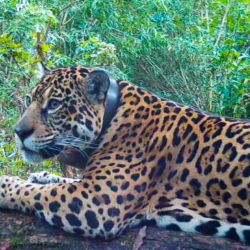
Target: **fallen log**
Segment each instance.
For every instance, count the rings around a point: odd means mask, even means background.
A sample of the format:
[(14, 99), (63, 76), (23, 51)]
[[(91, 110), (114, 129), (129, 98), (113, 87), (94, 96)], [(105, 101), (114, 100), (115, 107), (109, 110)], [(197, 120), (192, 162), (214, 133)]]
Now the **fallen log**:
[(53, 250), (57, 249), (64, 250), (113, 250), (127, 250), (138, 249), (138, 237), (140, 242), (139, 245), (140, 249), (145, 250), (203, 250), (207, 249), (212, 250), (216, 249), (223, 250), (250, 250), (250, 248), (243, 244), (224, 239), (207, 236), (190, 234), (181, 232), (171, 231), (159, 229), (155, 227), (150, 227), (144, 228), (143, 237), (140, 234), (140, 228), (130, 229), (123, 235), (113, 240), (107, 241), (100, 239), (86, 239), (66, 233), (60, 229), (51, 226), (33, 216), (25, 215), (15, 211), (0, 210), (0, 250), (10, 250), (14, 249), (31, 250)]

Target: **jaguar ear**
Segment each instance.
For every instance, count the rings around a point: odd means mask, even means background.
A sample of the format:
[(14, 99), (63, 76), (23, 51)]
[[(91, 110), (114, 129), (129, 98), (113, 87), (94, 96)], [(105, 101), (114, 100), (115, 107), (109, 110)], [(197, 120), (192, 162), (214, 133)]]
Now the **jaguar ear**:
[(87, 94), (91, 102), (95, 103), (103, 103), (106, 97), (107, 92), (110, 84), (110, 77), (108, 73), (104, 70), (100, 69), (96, 69), (98, 70), (95, 70), (90, 73), (89, 74), (87, 78)]

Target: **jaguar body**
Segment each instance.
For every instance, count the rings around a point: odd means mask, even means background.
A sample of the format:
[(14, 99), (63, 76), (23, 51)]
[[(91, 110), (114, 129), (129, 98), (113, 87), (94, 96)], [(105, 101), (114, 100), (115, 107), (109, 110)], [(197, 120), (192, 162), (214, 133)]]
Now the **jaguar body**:
[[(4, 176), (0, 177), (0, 207), (34, 213), (51, 224), (60, 227), (66, 231), (89, 237), (97, 237), (112, 238), (122, 233), (126, 228), (148, 221), (154, 222), (159, 227), (230, 238), (250, 244), (250, 122), (217, 116), (161, 98), (142, 88), (125, 81), (115, 80), (105, 70), (83, 67), (70, 67), (53, 70), (44, 75), (27, 100), (27, 108), (15, 128), (18, 144), (26, 160), (30, 162), (38, 162), (65, 152), (69, 147), (83, 154), (89, 152), (83, 163), (82, 177), (77, 180), (62, 178), (55, 178), (46, 173), (28, 180), (23, 180), (16, 177)], [(112, 83), (115, 91), (110, 90)], [(46, 178), (46, 182), (37, 180)]]

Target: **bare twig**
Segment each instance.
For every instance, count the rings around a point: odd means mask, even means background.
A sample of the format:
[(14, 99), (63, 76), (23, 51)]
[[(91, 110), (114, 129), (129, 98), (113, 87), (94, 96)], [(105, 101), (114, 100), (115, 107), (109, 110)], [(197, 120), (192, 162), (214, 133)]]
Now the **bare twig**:
[(27, 74), (23, 72), (23, 70), (16, 59), (15, 59), (14, 55), (12, 58), (14, 63), (15, 63), (18, 69), (18, 70), (20, 73), (24, 78), (25, 79), (29, 79), (30, 81), (30, 78)]
[(207, 28), (207, 32), (209, 35), (210, 31), (209, 18), (208, 5), (207, 1), (205, 1), (205, 15)]
[(188, 92), (188, 94), (191, 93), (190, 98), (192, 98), (193, 102), (194, 102), (196, 107), (199, 107), (199, 105), (196, 100), (197, 99), (193, 98), (193, 90), (190, 89), (190, 83), (187, 82), (187, 77), (180, 63), (178, 63), (181, 75), (182, 78)]
[(142, 227), (139, 231), (134, 243), (132, 250), (137, 250), (141, 249), (141, 248), (143, 244), (143, 239), (145, 238), (146, 234), (146, 232), (147, 226), (143, 226), (145, 227)]
[(51, 22), (48, 22), (48, 24), (46, 28), (44, 37), (44, 41), (48, 40), (47, 39), (48, 34), (51, 27)]
[(171, 88), (172, 88), (176, 95), (183, 104), (184, 102), (184, 101), (181, 94), (180, 95), (180, 91), (177, 90), (175, 86), (172, 82), (168, 80), (163, 71), (157, 64), (155, 64), (151, 58), (152, 57), (147, 56), (146, 58), (149, 64), (160, 72), (163, 78), (166, 82), (167, 83), (168, 83)]
[(64, 6), (62, 8), (59, 12), (59, 13), (63, 12), (67, 9), (71, 7), (75, 4), (81, 1), (79, 0), (75, 0), (77, 1), (72, 1)]
[(249, 54), (248, 54), (250, 49), (250, 45), (249, 47), (247, 47), (245, 51), (242, 53), (240, 54), (243, 54), (239, 57), (238, 57), (237, 61), (237, 65), (241, 60), (247, 59), (245, 58), (249, 58)]
[(37, 54), (43, 63), (45, 60), (45, 56), (42, 49), (42, 45), (43, 43), (41, 39), (41, 32), (40, 27), (37, 26), (36, 29), (36, 37), (37, 39), (36, 44), (36, 48)]
[(36, 35), (37, 39), (36, 43), (36, 47), (35, 47), (37, 52), (38, 58), (41, 60), (39, 60), (44, 70), (50, 70), (46, 67), (46, 63), (47, 59), (45, 54), (42, 48), (42, 45), (46, 42), (47, 38), (51, 25), (51, 23), (49, 22), (46, 28), (44, 37), (42, 39), (40, 27), (38, 25), (36, 28)]
[(222, 19), (219, 29), (219, 32), (216, 40), (214, 45), (216, 49), (216, 47), (217, 47), (224, 32), (225, 26), (226, 20), (227, 22), (227, 17), (230, 7), (230, 2), (226, 5), (225, 10), (225, 12)]

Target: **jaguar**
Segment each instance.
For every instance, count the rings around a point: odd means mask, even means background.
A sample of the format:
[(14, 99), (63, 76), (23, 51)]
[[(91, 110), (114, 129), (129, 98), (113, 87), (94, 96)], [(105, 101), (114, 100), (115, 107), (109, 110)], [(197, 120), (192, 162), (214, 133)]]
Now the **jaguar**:
[[(53, 225), (59, 227), (68, 232), (87, 237), (101, 237), (107, 239), (120, 236), (127, 228), (145, 223), (154, 223), (157, 227), (228, 238), (250, 244), (250, 121), (218, 116), (156, 96), (147, 90), (124, 80), (116, 80), (105, 69), (76, 66), (51, 70), (45, 73), (38, 84), (26, 99), (26, 108), (15, 128), (15, 132), (17, 143), (26, 161), (34, 163), (58, 156), (67, 161), (77, 162), (76, 167), (81, 168), (81, 178), (75, 179), (55, 176), (46, 172), (31, 174), (27, 180), (14, 176), (0, 176), (0, 207), (27, 213), (32, 213)], [(73, 152), (76, 152), (83, 157), (75, 158)]]

